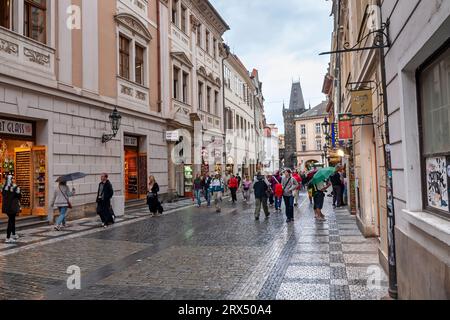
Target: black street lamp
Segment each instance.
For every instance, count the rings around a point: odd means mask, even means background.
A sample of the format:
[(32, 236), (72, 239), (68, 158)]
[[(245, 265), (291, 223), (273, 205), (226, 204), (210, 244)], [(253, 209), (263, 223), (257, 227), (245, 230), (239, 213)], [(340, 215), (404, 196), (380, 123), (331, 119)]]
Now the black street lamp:
[(121, 116), (116, 107), (115, 107), (113, 112), (112, 113), (109, 117), (111, 125), (112, 133), (113, 134), (103, 134), (102, 139), (102, 143), (105, 143), (112, 140), (114, 138), (115, 138), (120, 128), (122, 116)]
[(321, 124), (323, 132), (325, 135), (328, 140), (330, 136), (330, 129), (331, 125), (328, 120), (328, 118), (325, 118), (324, 122)]

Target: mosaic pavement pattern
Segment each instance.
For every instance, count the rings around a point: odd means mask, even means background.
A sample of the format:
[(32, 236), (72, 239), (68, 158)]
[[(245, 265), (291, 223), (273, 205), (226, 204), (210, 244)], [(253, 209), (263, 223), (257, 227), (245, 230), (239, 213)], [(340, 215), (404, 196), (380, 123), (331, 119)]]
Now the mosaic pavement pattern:
[[(98, 228), (99, 222), (94, 219), (85, 219), (71, 223), (71, 227), (64, 233), (56, 233), (48, 226), (22, 232), (23, 237), (20, 246), (0, 246), (0, 299), (97, 299), (108, 300), (131, 299), (235, 299), (258, 300), (278, 299), (283, 300), (342, 300), (379, 299), (387, 295), (387, 279), (378, 263), (376, 239), (364, 239), (357, 228), (355, 219), (345, 210), (333, 211), (328, 202), (324, 211), (329, 221), (322, 223), (315, 222), (309, 202), (302, 194), (301, 205), (296, 211), (296, 223), (286, 225), (284, 214), (273, 214), (268, 221), (254, 221), (252, 204), (238, 204), (234, 206), (225, 200), (223, 213), (217, 214), (213, 208), (194, 208), (191, 199), (166, 208), (168, 214), (155, 218), (149, 217), (146, 208), (130, 210), (114, 227), (104, 230)], [(67, 290), (67, 267), (77, 265), (81, 271), (81, 290)]]

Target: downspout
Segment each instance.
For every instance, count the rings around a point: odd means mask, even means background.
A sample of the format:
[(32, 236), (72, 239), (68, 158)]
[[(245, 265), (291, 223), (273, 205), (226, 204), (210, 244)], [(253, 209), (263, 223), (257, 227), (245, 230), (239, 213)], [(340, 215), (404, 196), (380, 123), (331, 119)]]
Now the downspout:
[(225, 55), (222, 59), (222, 82), (223, 104), (223, 113), (224, 121), (223, 119), (224, 131), (224, 138), (223, 136), (224, 141), (223, 145), (224, 163), (224, 171), (225, 173), (227, 162), (227, 154), (226, 145), (227, 147), (226, 135), (228, 124), (228, 120), (226, 115), (226, 111), (225, 82), (225, 74), (224, 70), (225, 66), (224, 62), (228, 59), (230, 54), (230, 50), (228, 46), (224, 43), (223, 42), (223, 47), (225, 54)]
[(159, 0), (156, 5), (157, 9), (157, 48), (158, 54), (157, 52), (158, 70), (158, 103), (157, 101), (158, 107), (158, 112), (162, 112), (162, 94), (161, 89), (162, 91), (161, 76), (162, 72), (161, 71), (161, 35), (160, 14), (160, 6), (161, 4)]
[[(396, 262), (395, 228), (395, 212), (393, 186), (392, 166), (390, 142), (389, 119), (389, 114), (387, 92), (387, 88), (386, 65), (384, 48), (380, 48), (379, 51), (382, 82), (383, 98), (383, 108), (385, 120), (384, 128), (385, 127), (384, 139), (385, 149), (386, 184), (387, 200), (387, 216), (388, 224), (387, 228), (388, 250), (389, 282), (389, 294), (392, 299), (398, 299), (397, 273)], [(381, 23), (383, 20), (381, 6), (382, 8), (381, 0), (377, 0), (377, 4), (379, 8), (380, 19)], [(389, 19), (386, 23), (386, 31), (389, 27)], [(390, 45), (389, 32), (387, 32), (388, 42)]]

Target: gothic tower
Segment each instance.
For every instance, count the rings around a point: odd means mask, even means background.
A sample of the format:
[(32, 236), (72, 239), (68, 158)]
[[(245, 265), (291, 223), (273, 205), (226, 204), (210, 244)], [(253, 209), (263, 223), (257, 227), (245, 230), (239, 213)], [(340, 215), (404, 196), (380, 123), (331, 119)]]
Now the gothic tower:
[(283, 104), (283, 114), (285, 130), (285, 152), (284, 159), (285, 167), (294, 169), (293, 168), (297, 166), (297, 147), (296, 134), (295, 119), (306, 111), (304, 99), (302, 90), (300, 82), (296, 82), (292, 84), (289, 108), (287, 110)]

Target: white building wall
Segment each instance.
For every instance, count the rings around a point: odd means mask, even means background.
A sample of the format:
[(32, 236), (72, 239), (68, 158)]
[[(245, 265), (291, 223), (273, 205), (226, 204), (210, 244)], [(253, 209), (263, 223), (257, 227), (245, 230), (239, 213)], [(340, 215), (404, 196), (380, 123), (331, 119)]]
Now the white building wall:
[(387, 79), (388, 86), (387, 91), (392, 149), (394, 194), (396, 223), (396, 243), (399, 296), (402, 299), (449, 299), (450, 285), (448, 277), (450, 270), (450, 221), (424, 211), (424, 205), (421, 194), (426, 186), (422, 185), (422, 169), (420, 161), (418, 105), (416, 92), (417, 86), (415, 75), (417, 68), (447, 41), (450, 33), (450, 2), (434, 0), (426, 1), (403, 1), (385, 0), (382, 7), (383, 18), (391, 17), (390, 32), (391, 40), (395, 40), (392, 47), (385, 51)]

